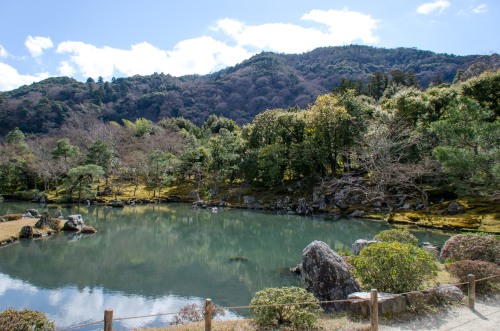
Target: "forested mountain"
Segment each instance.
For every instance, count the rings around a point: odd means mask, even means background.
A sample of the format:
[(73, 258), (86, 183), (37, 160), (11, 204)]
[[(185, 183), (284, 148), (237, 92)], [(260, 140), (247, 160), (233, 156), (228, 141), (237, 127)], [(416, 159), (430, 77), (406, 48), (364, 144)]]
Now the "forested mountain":
[(99, 77), (96, 82), (90, 77), (85, 84), (66, 77), (54, 77), (12, 91), (0, 93), (0, 137), (17, 127), (24, 133), (46, 133), (59, 128), (72, 112), (89, 112), (106, 121), (134, 120), (144, 118), (156, 122), (162, 118), (182, 117), (200, 125), (212, 114), (228, 117), (240, 124), (250, 122), (258, 114), (268, 109), (296, 107), (305, 108), (316, 100), (317, 96), (336, 89), (353, 88), (378, 100), (390, 82), (396, 80), (408, 86), (415, 85), (423, 89), (432, 83), (451, 82), (455, 79), (466, 78), (476, 75), (486, 70), (500, 68), (500, 57), (497, 53), (490, 56), (460, 56), (441, 54), (409, 48), (387, 49), (353, 45), (349, 46), (320, 48), (307, 53), (296, 55), (261, 53), (235, 66), (204, 76), (194, 75), (179, 77), (155, 73), (149, 76), (138, 76), (114, 79), (108, 82)]

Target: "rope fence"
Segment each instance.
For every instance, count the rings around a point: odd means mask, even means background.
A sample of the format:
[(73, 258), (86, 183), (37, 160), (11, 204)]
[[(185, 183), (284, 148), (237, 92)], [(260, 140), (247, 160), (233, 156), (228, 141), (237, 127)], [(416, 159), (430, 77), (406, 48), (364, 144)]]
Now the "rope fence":
[[(357, 303), (364, 301), (370, 301), (370, 317), (371, 331), (378, 331), (378, 293), (377, 289), (372, 289), (370, 293), (370, 299), (348, 299), (313, 302), (288, 303), (280, 304), (255, 305), (241, 306), (219, 307), (215, 308), (212, 304), (211, 299), (206, 299), (205, 304), (203, 309), (193, 309), (190, 311), (200, 313), (204, 316), (205, 326), (205, 331), (211, 331), (212, 314), (215, 309), (228, 310), (250, 309), (254, 308), (275, 307), (306, 305), (318, 304), (316, 305), (339, 303), (344, 303), (348, 302)], [(113, 331), (112, 321), (119, 321), (143, 318), (164, 316), (171, 315), (179, 315), (181, 311), (137, 316), (123, 317), (113, 318), (113, 310), (107, 309), (104, 313), (104, 319), (97, 321), (56, 330), (58, 331), (65, 331), (74, 330), (89, 326), (100, 324), (104, 323), (104, 331)], [(500, 274), (479, 279), (475, 279), (474, 275), (470, 274), (468, 277), (468, 282), (449, 284), (455, 286), (468, 285), (468, 307), (473, 311), (475, 306), (475, 291), (476, 283), (499, 277)], [(393, 294), (394, 295), (406, 295), (410, 294), (428, 292), (428, 289), (424, 290), (412, 291)]]

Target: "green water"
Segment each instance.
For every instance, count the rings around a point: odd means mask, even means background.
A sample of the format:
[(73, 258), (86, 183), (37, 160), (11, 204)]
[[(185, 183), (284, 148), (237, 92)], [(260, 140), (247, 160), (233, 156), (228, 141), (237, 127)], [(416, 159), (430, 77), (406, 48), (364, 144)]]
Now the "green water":
[[(189, 302), (202, 302), (206, 297), (222, 307), (247, 305), (255, 292), (267, 287), (300, 286), (300, 279), (287, 270), (300, 262), (302, 250), (314, 240), (324, 241), (336, 250), (349, 249), (354, 241), (361, 238), (370, 239), (379, 231), (390, 228), (386, 223), (352, 219), (333, 219), (321, 217), (303, 217), (239, 210), (220, 209), (215, 213), (208, 210), (192, 209), (190, 205), (178, 204), (164, 204), (127, 207), (120, 209), (89, 206), (63, 208), (63, 215), (82, 214), (86, 224), (97, 228), (98, 234), (88, 236), (61, 234), (49, 239), (23, 241), (0, 249), (0, 310), (8, 307), (37, 309), (47, 313), (59, 328), (101, 319), (105, 308), (113, 308), (115, 317), (174, 312)], [(168, 324), (168, 317), (152, 318), (116, 323), (115, 330), (126, 329), (139, 326)], [(4, 202), (0, 207), (0, 214), (21, 212), (36, 205)], [(418, 232), (418, 238), (441, 246), (449, 236), (428, 232)], [(228, 316), (245, 315), (244, 311), (230, 311)], [(84, 330), (98, 329), (90, 327)]]

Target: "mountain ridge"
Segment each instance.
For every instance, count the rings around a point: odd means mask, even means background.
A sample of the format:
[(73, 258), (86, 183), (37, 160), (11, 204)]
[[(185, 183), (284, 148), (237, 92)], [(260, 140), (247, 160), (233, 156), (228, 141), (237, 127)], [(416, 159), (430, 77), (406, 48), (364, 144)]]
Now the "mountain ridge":
[(391, 79), (391, 72), (398, 70), (406, 75), (413, 75), (419, 87), (424, 88), (433, 83), (452, 82), (458, 71), (478, 73), (489, 69), (500, 68), (500, 58), (499, 54), (462, 56), (401, 47), (392, 49), (353, 45), (347, 46), (324, 47), (300, 54), (286, 54), (262, 52), (238, 64), (207, 75), (191, 75), (176, 77), (164, 73), (113, 79), (110, 83), (100, 78), (96, 82), (90, 77), (85, 84), (69, 77), (51, 77), (42, 81), (10, 91), (0, 93), (0, 136), (17, 127), (27, 133), (46, 133), (58, 129), (72, 112), (90, 112), (106, 121), (134, 120), (138, 118), (145, 118), (155, 121), (167, 117), (184, 117), (200, 125), (212, 114), (220, 115), (233, 119), (240, 125), (249, 122), (258, 114), (266, 109), (295, 107), (304, 108), (313, 102), (318, 95), (330, 92), (346, 80), (356, 84), (361, 89), (366, 89), (371, 77), (376, 74), (387, 80)]

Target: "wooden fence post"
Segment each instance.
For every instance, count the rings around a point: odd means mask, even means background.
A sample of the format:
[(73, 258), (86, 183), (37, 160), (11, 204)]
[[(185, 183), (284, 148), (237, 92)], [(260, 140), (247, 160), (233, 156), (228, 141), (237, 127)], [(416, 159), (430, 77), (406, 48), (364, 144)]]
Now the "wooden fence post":
[(113, 310), (109, 309), (106, 309), (104, 313), (104, 331), (112, 331), (113, 327), (112, 323), (113, 317)]
[(471, 274), (469, 274), (468, 277), (468, 283), (469, 281), (468, 288), (468, 305), (470, 309), (474, 309), (475, 307), (475, 285), (476, 287), (475, 275)]
[(371, 292), (371, 331), (378, 331), (378, 294), (377, 289), (372, 289)]
[(211, 331), (212, 310), (212, 304), (211, 299), (206, 299), (205, 304), (205, 308), (204, 306), (205, 312), (205, 331)]

